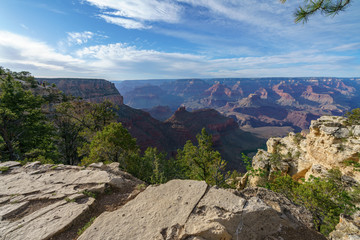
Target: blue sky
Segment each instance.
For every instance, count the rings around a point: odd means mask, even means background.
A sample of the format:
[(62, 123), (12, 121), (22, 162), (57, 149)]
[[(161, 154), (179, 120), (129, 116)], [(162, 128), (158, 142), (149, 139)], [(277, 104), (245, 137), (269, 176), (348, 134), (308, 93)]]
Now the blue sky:
[(324, 76), (345, 77), (360, 77), (360, 1), (354, 1), (347, 10), (334, 17), (312, 16), (307, 24), (295, 24), (293, 13), (302, 0), (289, 0), (285, 5), (276, 0), (90, 0), (6, 0), (1, 3), (0, 14), (0, 65), (15, 71), (27, 70), (37, 77), (75, 77), (104, 78), (110, 80), (165, 78), (280, 77)]

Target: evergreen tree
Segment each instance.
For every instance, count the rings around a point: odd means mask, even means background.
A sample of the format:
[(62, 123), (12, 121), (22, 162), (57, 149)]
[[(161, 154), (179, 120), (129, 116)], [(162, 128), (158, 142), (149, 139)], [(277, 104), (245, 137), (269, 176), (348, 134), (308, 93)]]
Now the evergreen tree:
[(78, 100), (67, 102), (63, 102), (57, 106), (53, 119), (55, 125), (57, 130), (59, 151), (60, 151), (61, 161), (65, 164), (78, 164), (82, 158), (88, 156), (90, 149), (90, 142), (97, 132), (102, 130), (111, 122), (115, 122), (115, 114), (113, 110), (115, 107), (111, 102), (107, 101), (100, 103), (90, 103)]
[[(344, 10), (349, 6), (350, 6), (351, 0), (305, 0), (303, 5), (298, 7), (294, 14), (296, 23), (301, 22), (305, 23), (306, 22), (307, 22), (309, 17), (314, 14), (318, 12), (319, 12), (324, 15), (329, 16), (333, 16)], [(284, 3), (288, 0), (279, 0), (283, 3)]]
[(208, 134), (204, 127), (199, 135), (196, 136), (198, 144), (197, 146), (194, 146), (191, 141), (187, 142), (182, 150), (178, 150), (178, 154), (177, 158), (181, 165), (182, 166), (184, 175), (189, 179), (202, 180), (206, 181), (209, 185), (223, 185), (225, 182), (225, 171), (226, 163), (221, 157), (220, 153), (212, 149), (212, 136)]
[(176, 160), (171, 158), (167, 158), (166, 154), (159, 152), (156, 148), (148, 147), (144, 153), (141, 159), (141, 164), (139, 165), (145, 166), (141, 173), (147, 173), (146, 179), (142, 178), (141, 179), (148, 182), (152, 184), (158, 184), (165, 183), (170, 180), (176, 178), (184, 178), (180, 174), (181, 172), (178, 165)]
[(25, 91), (21, 83), (15, 79), (8, 73), (5, 78), (0, 79), (1, 82), (0, 87), (1, 91), (0, 100), (0, 142), (1, 160), (17, 160), (19, 161), (35, 159), (42, 156), (42, 159), (51, 158), (55, 157), (53, 142), (53, 128), (47, 121), (46, 117), (42, 112), (41, 106), (44, 102), (43, 98), (39, 96), (35, 96), (29, 91)]
[(102, 131), (97, 132), (90, 145), (90, 152), (89, 157), (84, 158), (82, 162), (86, 165), (95, 162), (120, 162), (120, 167), (126, 170), (128, 169), (130, 173), (135, 171), (134, 169), (138, 168), (137, 163), (139, 149), (136, 143), (136, 139), (132, 138), (128, 131), (123, 127), (121, 123), (111, 123), (105, 127)]
[(347, 118), (347, 124), (350, 125), (356, 125), (360, 124), (360, 108), (358, 108), (351, 110), (352, 111), (346, 113), (345, 115)]

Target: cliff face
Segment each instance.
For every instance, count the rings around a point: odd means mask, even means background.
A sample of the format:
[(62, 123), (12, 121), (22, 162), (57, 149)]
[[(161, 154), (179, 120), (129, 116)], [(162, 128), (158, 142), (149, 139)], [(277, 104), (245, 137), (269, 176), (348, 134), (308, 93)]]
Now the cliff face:
[[(253, 161), (253, 168), (270, 169), (270, 178), (272, 172), (280, 170), (281, 172), (290, 174), (293, 178), (298, 179), (303, 177), (307, 178), (311, 175), (317, 177), (326, 175), (329, 169), (337, 168), (342, 172), (344, 181), (348, 182), (348, 184), (360, 183), (360, 172), (357, 166), (360, 161), (360, 125), (347, 125), (344, 117), (328, 116), (324, 116), (311, 122), (310, 131), (305, 137), (298, 134), (290, 133), (289, 136), (282, 138), (272, 138), (267, 141), (267, 152), (259, 150)], [(271, 161), (272, 154), (279, 154), (283, 157), (277, 162)], [(254, 178), (252, 184), (256, 184), (260, 179)]]
[(64, 92), (65, 94), (69, 94), (76, 97), (80, 97), (86, 101), (99, 103), (105, 100), (108, 100), (112, 102), (117, 105), (123, 105), (123, 98), (115, 87), (114, 83), (101, 79), (82, 79), (60, 78), (37, 78), (36, 80), (40, 82), (47, 82), (51, 84), (53, 83), (56, 84), (57, 88)]

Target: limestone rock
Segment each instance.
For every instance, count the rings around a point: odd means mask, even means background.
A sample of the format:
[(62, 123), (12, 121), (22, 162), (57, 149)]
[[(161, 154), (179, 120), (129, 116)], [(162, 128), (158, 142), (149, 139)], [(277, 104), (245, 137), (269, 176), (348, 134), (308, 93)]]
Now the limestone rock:
[[(267, 142), (267, 152), (259, 150), (253, 160), (253, 168), (266, 170), (277, 169), (290, 175), (297, 179), (303, 177), (308, 178), (312, 175), (318, 177), (325, 176), (330, 169), (338, 168), (344, 176), (344, 181), (352, 179), (351, 182), (356, 183), (360, 183), (360, 171), (355, 171), (355, 167), (351, 165), (351, 162), (356, 163), (360, 163), (360, 125), (347, 126), (345, 117), (331, 116), (323, 116), (318, 119), (311, 122), (310, 131), (305, 138), (298, 134), (290, 133), (287, 137), (281, 138), (270, 138)], [(280, 162), (269, 161), (274, 154), (278, 154), (281, 158)], [(260, 180), (257, 178), (249, 178), (253, 184), (257, 184)]]
[(340, 221), (337, 225), (334, 231), (329, 234), (329, 239), (332, 240), (360, 240), (360, 212), (358, 212), (352, 217), (343, 215), (340, 217)]
[(153, 239), (199, 239), (225, 239), (249, 239), (253, 240), (262, 239), (327, 239), (312, 229), (312, 218), (310, 213), (304, 209), (294, 205), (284, 197), (265, 189), (247, 189), (241, 192), (226, 190), (208, 186), (203, 182), (187, 180), (173, 180), (163, 185), (149, 187), (134, 199), (116, 211), (104, 213), (98, 217), (92, 225), (80, 236), (79, 240), (90, 239), (94, 240), (101, 239), (142, 239), (146, 240)]
[(120, 187), (119, 191), (131, 193), (141, 181), (136, 179), (130, 175), (122, 175), (121, 171), (117, 174), (103, 170), (99, 168), (92, 168), (86, 169), (75, 166), (40, 164), (40, 162), (32, 162), (20, 168), (19, 163), (10, 162), (6, 162), (1, 165), (9, 167), (8, 171), (0, 176), (0, 240), (17, 239), (39, 240), (52, 238), (65, 231), (85, 215), (89, 214), (90, 210), (100, 204), (90, 193), (104, 194), (104, 191), (111, 186), (115, 189)]

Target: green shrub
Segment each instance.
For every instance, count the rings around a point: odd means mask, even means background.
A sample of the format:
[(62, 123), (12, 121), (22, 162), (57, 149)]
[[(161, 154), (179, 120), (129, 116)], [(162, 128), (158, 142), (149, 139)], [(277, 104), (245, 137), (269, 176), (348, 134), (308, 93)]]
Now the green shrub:
[(5, 166), (1, 167), (0, 166), (0, 171), (3, 172), (7, 172), (9, 169), (9, 167)]
[(360, 124), (360, 108), (356, 108), (351, 111), (346, 113), (345, 116), (347, 117), (346, 124), (349, 125), (356, 125)]
[(89, 191), (88, 190), (85, 190), (81, 192), (86, 196), (94, 198), (98, 197), (97, 196), (97, 194)]
[(97, 217), (92, 217), (82, 228), (78, 230), (77, 235), (80, 236), (86, 229), (90, 227), (96, 218)]
[(295, 182), (289, 175), (276, 177), (273, 181), (268, 183), (266, 187), (274, 191), (282, 194), (291, 200), (296, 204), (303, 206), (311, 212), (313, 217), (315, 226), (318, 231), (327, 236), (335, 227), (339, 220), (340, 214), (351, 214), (358, 209), (355, 206), (356, 198), (341, 184), (341, 172), (338, 170), (329, 170), (329, 176), (325, 178), (320, 178), (310, 177), (310, 179), (301, 184), (302, 183)]

